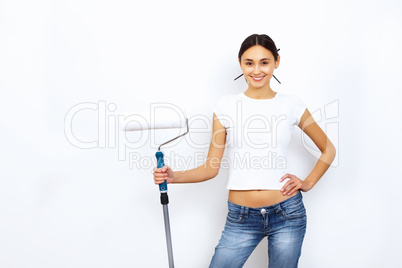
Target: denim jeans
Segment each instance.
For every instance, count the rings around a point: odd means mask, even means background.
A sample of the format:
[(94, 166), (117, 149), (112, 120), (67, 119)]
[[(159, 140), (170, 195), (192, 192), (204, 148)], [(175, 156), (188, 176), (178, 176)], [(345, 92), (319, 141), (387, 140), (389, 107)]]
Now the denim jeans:
[(307, 217), (300, 190), (298, 194), (274, 205), (264, 207), (256, 208), (241, 206), (228, 201), (228, 212), (225, 226), (211, 262), (210, 268), (231, 268), (242, 267), (252, 252), (264, 237), (267, 237), (268, 243), (268, 248), (269, 268), (292, 268), (297, 267), (306, 230)]

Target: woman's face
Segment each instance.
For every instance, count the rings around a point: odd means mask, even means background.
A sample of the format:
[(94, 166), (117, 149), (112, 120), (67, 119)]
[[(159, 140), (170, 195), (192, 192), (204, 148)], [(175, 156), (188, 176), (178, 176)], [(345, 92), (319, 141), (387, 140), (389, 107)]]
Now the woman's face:
[(272, 52), (264, 47), (259, 45), (256, 45), (246, 50), (241, 57), (240, 64), (242, 70), (245, 78), (248, 81), (249, 85), (255, 88), (261, 88), (265, 86), (269, 85), (271, 79), (273, 75), (274, 69), (278, 68), (280, 59), (279, 54), (276, 62), (272, 53)]

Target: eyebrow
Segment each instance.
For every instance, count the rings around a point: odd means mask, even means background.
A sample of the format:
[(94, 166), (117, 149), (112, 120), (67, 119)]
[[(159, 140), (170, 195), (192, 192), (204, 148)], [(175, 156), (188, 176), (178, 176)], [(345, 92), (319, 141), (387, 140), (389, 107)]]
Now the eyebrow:
[[(259, 60), (262, 61), (268, 60), (268, 61), (272, 59), (266, 58), (262, 58), (264, 59)], [(244, 61), (252, 61), (254, 60), (250, 59), (246, 58), (248, 59), (244, 59)]]

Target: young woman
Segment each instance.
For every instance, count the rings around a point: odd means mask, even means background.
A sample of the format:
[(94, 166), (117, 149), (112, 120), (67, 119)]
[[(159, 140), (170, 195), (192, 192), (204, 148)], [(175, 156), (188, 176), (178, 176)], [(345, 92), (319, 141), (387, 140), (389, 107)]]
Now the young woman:
[[(233, 267), (242, 267), (254, 249), (264, 237), (268, 238), (269, 268), (288, 268), (297, 267), (306, 229), (306, 212), (302, 199), (301, 191), (306, 192), (312, 189), (329, 167), (335, 156), (335, 147), (316, 123), (299, 96), (274, 92), (269, 83), (280, 63), (280, 57), (274, 42), (269, 36), (253, 34), (245, 39), (241, 46), (238, 57), (240, 66), (248, 85), (246, 92), (220, 97), (213, 109), (213, 133), (207, 159), (203, 166), (184, 171), (174, 171), (168, 166), (154, 169), (154, 180), (157, 185), (166, 180), (170, 183), (192, 183), (205, 181), (214, 178), (218, 174), (225, 147), (227, 147), (230, 163), (228, 186), (229, 191), (228, 202), (228, 212), (225, 226), (209, 267), (218, 268)], [(287, 173), (286, 151), (295, 124), (312, 139), (322, 153), (311, 173), (303, 180), (296, 175)]]

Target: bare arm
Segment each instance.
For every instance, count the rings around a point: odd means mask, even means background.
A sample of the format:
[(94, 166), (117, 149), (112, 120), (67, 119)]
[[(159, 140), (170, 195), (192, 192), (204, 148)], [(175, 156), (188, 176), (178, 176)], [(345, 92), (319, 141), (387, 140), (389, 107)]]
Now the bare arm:
[(165, 165), (162, 169), (154, 168), (154, 176), (155, 184), (161, 184), (165, 179), (169, 183), (193, 183), (202, 182), (213, 178), (218, 175), (222, 158), (224, 153), (225, 146), (226, 140), (226, 131), (214, 113), (213, 118), (213, 128), (211, 141), (209, 150), (207, 158), (204, 164), (197, 167), (193, 169), (182, 171), (175, 171), (171, 170), (169, 166)]
[(284, 195), (290, 195), (299, 189), (305, 192), (313, 188), (330, 166), (334, 159), (336, 154), (336, 150), (335, 147), (315, 121), (307, 108), (302, 117), (298, 126), (303, 131), (307, 134), (319, 149), (321, 151), (321, 155), (312, 171), (304, 180), (300, 180), (297, 176), (290, 174), (286, 174), (282, 177), (280, 181), (282, 181), (287, 178), (291, 179), (283, 186), (281, 190)]
[(298, 126), (303, 131), (307, 134), (319, 149), (321, 151), (321, 155), (312, 171), (304, 180), (310, 189), (315, 185), (324, 174), (330, 166), (334, 159), (336, 154), (336, 150), (334, 146), (327, 136), (314, 120), (310, 112), (306, 109), (305, 113), (304, 113)]

